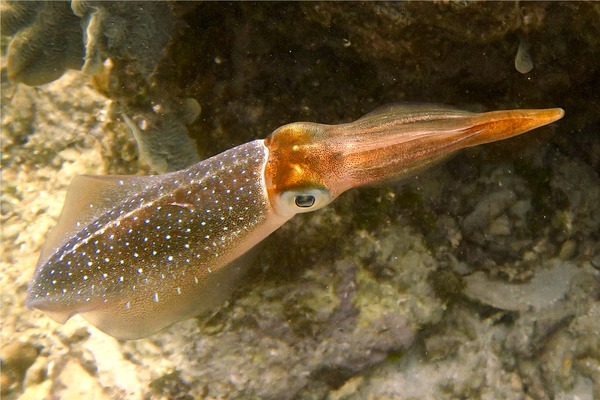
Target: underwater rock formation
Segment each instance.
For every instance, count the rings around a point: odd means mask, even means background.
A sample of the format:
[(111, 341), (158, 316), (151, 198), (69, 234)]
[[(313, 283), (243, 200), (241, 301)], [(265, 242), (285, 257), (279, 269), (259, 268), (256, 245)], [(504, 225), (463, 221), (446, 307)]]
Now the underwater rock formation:
[(71, 2), (37, 1), (26, 2), (18, 1), (6, 1), (2, 3), (2, 35), (11, 36), (8, 52), (7, 68), (9, 78), (14, 82), (19, 82), (34, 86), (50, 82), (58, 78), (68, 69), (79, 69), (91, 75), (100, 72), (103, 62), (110, 58), (131, 64), (130, 68), (146, 77), (153, 72), (164, 48), (174, 32), (177, 22), (166, 3), (111, 2), (75, 0)]
[(194, 121), (199, 112), (191, 111), (194, 117), (190, 118), (189, 101), (178, 99), (176, 91), (164, 90), (160, 84), (158, 92), (151, 88), (156, 85), (154, 75), (168, 43), (181, 24), (171, 11), (167, 2), (110, 2), (73, 0), (70, 4), (66, 2), (16, 2), (8, 1), (2, 3), (2, 34), (12, 37), (8, 45), (6, 67), (8, 79), (33, 86), (45, 84), (59, 78), (68, 69), (76, 69), (94, 77), (98, 89), (118, 102), (124, 114), (144, 114), (147, 129), (134, 130), (134, 136), (138, 142), (141, 156), (155, 171), (162, 172), (178, 170), (199, 161), (194, 141), (189, 138), (186, 126)]

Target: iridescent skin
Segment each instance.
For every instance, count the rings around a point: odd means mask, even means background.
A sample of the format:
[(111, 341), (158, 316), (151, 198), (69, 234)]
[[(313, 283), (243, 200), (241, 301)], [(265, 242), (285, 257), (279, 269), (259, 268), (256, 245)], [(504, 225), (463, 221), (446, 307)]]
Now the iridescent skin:
[(349, 188), (399, 179), (428, 167), (462, 148), (505, 139), (560, 119), (564, 112), (560, 109), (501, 111), (477, 114), (432, 105), (387, 106), (348, 124), (334, 125), (295, 123), (281, 127), (264, 140), (257, 140), (237, 147), (178, 172), (146, 177), (77, 177), (70, 187), (60, 220), (44, 247), (29, 290), (27, 304), (43, 311), (61, 324), (78, 313), (103, 331), (118, 338), (131, 339), (149, 335), (173, 323), (211, 310), (227, 298), (245, 271), (252, 248), (296, 214), (322, 208)]

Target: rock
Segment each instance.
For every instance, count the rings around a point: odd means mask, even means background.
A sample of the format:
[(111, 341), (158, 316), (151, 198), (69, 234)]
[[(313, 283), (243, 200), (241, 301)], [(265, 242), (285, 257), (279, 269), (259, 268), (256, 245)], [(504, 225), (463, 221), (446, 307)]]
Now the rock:
[(511, 234), (512, 226), (508, 216), (504, 215), (495, 219), (494, 219), (489, 227), (489, 231), (492, 235), (497, 236), (507, 236)]
[(552, 306), (562, 299), (569, 291), (571, 280), (579, 270), (575, 265), (555, 260), (547, 264), (546, 268), (537, 270), (535, 275), (529, 283), (512, 284), (489, 280), (483, 272), (476, 272), (464, 278), (465, 285), (464, 294), (470, 298), (499, 309), (511, 311), (526, 311), (532, 309), (539, 311)]
[(24, 378), (25, 374), (29, 368), (35, 361), (39, 354), (38, 348), (28, 342), (22, 341), (15, 341), (4, 346), (0, 351), (2, 393), (6, 394), (15, 389), (20, 385)]
[(19, 397), (19, 400), (32, 400), (47, 399), (51, 398), (51, 390), (53, 381), (47, 380), (39, 384), (28, 386), (24, 391)]
[(63, 400), (78, 400), (84, 398), (91, 398), (99, 400), (108, 400), (112, 397), (105, 395), (103, 389), (95, 378), (89, 375), (87, 371), (82, 368), (78, 361), (74, 360), (68, 360), (60, 369), (58, 375), (55, 379), (55, 385), (59, 388), (53, 393)]
[(49, 366), (48, 357), (44, 356), (39, 356), (36, 360), (32, 365), (27, 371), (24, 378), (23, 385), (26, 387), (31, 387), (36, 385), (44, 381), (47, 377)]
[(534, 67), (533, 61), (531, 57), (529, 44), (527, 38), (522, 38), (519, 44), (515, 59), (515, 66), (516, 70), (523, 74), (529, 73)]
[(574, 257), (577, 251), (577, 245), (576, 241), (572, 240), (566, 240), (562, 245), (560, 249), (558, 257), (563, 261), (567, 261)]
[(464, 219), (462, 223), (463, 228), (467, 234), (473, 234), (476, 230), (480, 230), (497, 217), (515, 202), (516, 196), (511, 190), (501, 190), (487, 195), (482, 198), (473, 212)]

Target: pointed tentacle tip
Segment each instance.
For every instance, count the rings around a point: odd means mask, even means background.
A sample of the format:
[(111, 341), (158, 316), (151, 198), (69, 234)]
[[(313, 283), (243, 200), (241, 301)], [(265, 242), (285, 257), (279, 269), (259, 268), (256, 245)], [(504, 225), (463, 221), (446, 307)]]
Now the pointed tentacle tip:
[(480, 114), (484, 120), (487, 115), (491, 117), (489, 121), (492, 122), (497, 119), (497, 120), (502, 122), (501, 126), (512, 129), (521, 133), (549, 124), (561, 119), (565, 113), (562, 108), (550, 108), (548, 109), (530, 109), (498, 111)]
[[(551, 108), (549, 109), (534, 109), (517, 111), (514, 126), (512, 122), (507, 121), (507, 126), (511, 126), (514, 131), (514, 136), (552, 123), (562, 118), (566, 112), (561, 108)], [(509, 121), (512, 118), (508, 118)]]
[(561, 119), (565, 113), (564, 109), (560, 108), (552, 108), (550, 109), (536, 110), (536, 117), (540, 122), (540, 126), (546, 125)]
[(561, 119), (564, 115), (564, 110), (561, 108), (551, 108), (549, 109), (540, 109), (522, 110), (520, 115), (518, 115), (517, 120), (518, 120), (517, 125), (516, 134), (523, 133), (549, 124)]
[(566, 112), (561, 108), (552, 108), (550, 109), (533, 109), (494, 111), (475, 115), (474, 121), (468, 128), (466, 132), (474, 133), (474, 135), (466, 137), (462, 143), (462, 147), (470, 147), (507, 139), (541, 127), (554, 122), (562, 118)]

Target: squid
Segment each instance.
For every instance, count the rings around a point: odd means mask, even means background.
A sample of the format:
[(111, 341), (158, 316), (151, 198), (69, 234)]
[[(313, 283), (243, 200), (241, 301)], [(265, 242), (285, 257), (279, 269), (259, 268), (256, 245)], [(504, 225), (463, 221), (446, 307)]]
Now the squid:
[(297, 214), (314, 211), (326, 206), (344, 192), (352, 188), (397, 180), (416, 173), (446, 158), (460, 149), (509, 138), (561, 119), (564, 113), (563, 109), (517, 110), (473, 113), (436, 105), (389, 105), (374, 111), (351, 123), (329, 125), (307, 122), (291, 123), (277, 129), (265, 139), (240, 145), (182, 170), (153, 176), (78, 176), (71, 182), (57, 226), (48, 235), (28, 290), (26, 304), (41, 311), (60, 324), (77, 313), (102, 331), (119, 339), (135, 339), (151, 335), (176, 322), (211, 311), (225, 301), (242, 278), (259, 243)]

